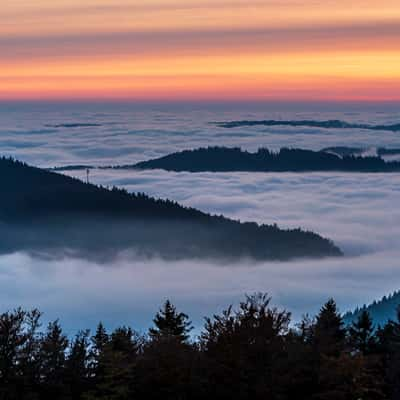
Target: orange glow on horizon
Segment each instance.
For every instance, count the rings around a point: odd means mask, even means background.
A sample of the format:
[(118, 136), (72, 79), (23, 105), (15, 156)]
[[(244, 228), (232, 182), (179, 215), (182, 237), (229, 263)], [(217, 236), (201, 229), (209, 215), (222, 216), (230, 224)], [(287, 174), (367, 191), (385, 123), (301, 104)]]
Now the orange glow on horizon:
[(76, 0), (52, 2), (48, 0), (27, 1), (17, 0), (4, 5), (1, 12), (5, 21), (0, 27), (0, 99), (112, 99), (159, 100), (335, 100), (400, 101), (400, 3), (396, 1), (356, 0), (350, 5), (342, 0), (315, 3), (295, 0), (271, 1), (249, 0), (185, 0), (148, 0), (144, 3), (137, 0)]

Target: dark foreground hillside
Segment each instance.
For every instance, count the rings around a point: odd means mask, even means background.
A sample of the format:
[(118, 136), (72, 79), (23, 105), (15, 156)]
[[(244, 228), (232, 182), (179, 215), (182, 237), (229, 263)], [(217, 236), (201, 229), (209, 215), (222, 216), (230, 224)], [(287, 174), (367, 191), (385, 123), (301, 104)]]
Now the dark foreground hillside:
[(400, 162), (385, 162), (381, 157), (361, 157), (350, 155), (341, 157), (330, 152), (283, 148), (278, 152), (273, 152), (266, 149), (260, 149), (254, 153), (244, 151), (239, 148), (213, 147), (208, 147), (174, 153), (160, 158), (138, 163), (132, 166), (123, 166), (119, 168), (161, 169), (172, 171), (207, 172), (231, 172), (235, 171), (252, 172), (289, 172), (332, 171), (355, 172), (400, 172)]
[(272, 307), (268, 295), (256, 294), (245, 298), (238, 308), (229, 307), (221, 313), (206, 319), (199, 338), (190, 338), (191, 324), (188, 316), (176, 309), (168, 300), (154, 317), (152, 327), (144, 334), (123, 326), (109, 333), (101, 323), (93, 333), (83, 329), (74, 337), (67, 337), (58, 321), (41, 328), (41, 314), (36, 310), (27, 312), (20, 309), (0, 314), (0, 398), (6, 400), (121, 400), (144, 399), (169, 400), (344, 400), (398, 400), (400, 395), (400, 316), (375, 331), (373, 322), (366, 311), (350, 327), (346, 327), (334, 301), (330, 300), (323, 305), (314, 319), (304, 318), (298, 326), (290, 325), (290, 312)]
[(283, 260), (300, 257), (340, 256), (341, 252), (332, 242), (314, 233), (300, 230), (281, 230), (276, 226), (258, 225), (254, 223), (241, 223), (219, 216), (211, 216), (194, 209), (186, 208), (170, 201), (152, 199), (142, 194), (129, 194), (124, 190), (102, 188), (62, 175), (29, 166), (3, 157), (0, 161), (0, 183), (2, 190), (0, 201), (0, 252), (24, 250), (52, 255), (65, 252), (80, 255), (100, 258), (113, 256), (123, 250), (132, 250), (140, 256), (158, 256), (171, 259), (192, 258), (218, 258), (235, 259), (246, 257), (262, 260)]

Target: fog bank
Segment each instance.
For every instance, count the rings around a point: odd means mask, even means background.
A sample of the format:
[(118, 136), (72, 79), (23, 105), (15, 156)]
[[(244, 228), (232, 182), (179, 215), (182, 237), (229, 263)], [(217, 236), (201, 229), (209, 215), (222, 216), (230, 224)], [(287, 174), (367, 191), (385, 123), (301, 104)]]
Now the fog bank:
[(189, 314), (197, 329), (202, 326), (204, 316), (219, 312), (230, 303), (238, 303), (245, 294), (257, 291), (267, 291), (273, 298), (273, 304), (292, 310), (296, 321), (305, 312), (316, 313), (322, 303), (330, 297), (334, 297), (343, 311), (383, 295), (398, 288), (400, 282), (399, 251), (381, 253), (353, 258), (335, 259), (319, 261), (301, 261), (286, 263), (251, 263), (244, 260), (235, 264), (219, 264), (187, 261), (169, 262), (158, 260), (138, 260), (127, 254), (121, 255), (112, 265), (98, 264), (79, 259), (41, 260), (19, 253), (0, 257), (0, 298), (1, 310), (13, 308), (18, 305), (29, 308), (37, 307), (45, 312), (45, 320), (59, 318), (69, 332), (88, 327), (93, 328), (100, 319), (110, 328), (126, 323), (140, 330), (147, 328), (159, 306), (166, 298), (170, 298), (181, 309)]

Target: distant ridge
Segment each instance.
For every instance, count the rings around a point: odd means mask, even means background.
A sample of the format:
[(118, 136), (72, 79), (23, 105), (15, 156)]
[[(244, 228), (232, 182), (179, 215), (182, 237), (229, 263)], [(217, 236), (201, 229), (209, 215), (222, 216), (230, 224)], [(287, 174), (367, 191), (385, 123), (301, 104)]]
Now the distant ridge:
[(254, 126), (281, 126), (302, 127), (300, 126), (329, 129), (362, 129), (380, 131), (389, 131), (396, 132), (400, 131), (400, 123), (388, 125), (377, 125), (357, 123), (351, 123), (339, 120), (328, 120), (324, 121), (310, 120), (243, 120), (239, 121), (216, 122), (215, 125), (224, 128), (232, 128)]
[(33, 167), (11, 159), (0, 158), (0, 184), (3, 189), (0, 199), (0, 253), (8, 253), (18, 251), (26, 251), (49, 255), (64, 253), (97, 258), (108, 258), (127, 250), (132, 251), (144, 257), (155, 256), (170, 259), (183, 259), (187, 258), (206, 259), (212, 258), (232, 260), (251, 258), (258, 260), (287, 260), (295, 258), (314, 258), (342, 255), (341, 251), (331, 241), (316, 234), (298, 229), (283, 230), (274, 225), (258, 225), (254, 223), (242, 223), (220, 216), (212, 216), (192, 208), (187, 208), (171, 201), (154, 199), (142, 194), (130, 194), (124, 190), (99, 187), (63, 175)]
[(75, 128), (94, 127), (100, 127), (103, 125), (96, 123), (77, 123), (73, 122), (75, 123), (71, 123), (51, 124), (46, 124), (45, 127), (56, 128)]
[(386, 162), (380, 157), (339, 156), (330, 152), (283, 148), (278, 153), (262, 148), (253, 153), (236, 148), (218, 147), (209, 147), (178, 152), (159, 158), (138, 163), (134, 165), (121, 166), (113, 168), (163, 169), (169, 171), (208, 172), (232, 172), (236, 171), (251, 172), (294, 172), (327, 171), (360, 172), (400, 172), (400, 162)]

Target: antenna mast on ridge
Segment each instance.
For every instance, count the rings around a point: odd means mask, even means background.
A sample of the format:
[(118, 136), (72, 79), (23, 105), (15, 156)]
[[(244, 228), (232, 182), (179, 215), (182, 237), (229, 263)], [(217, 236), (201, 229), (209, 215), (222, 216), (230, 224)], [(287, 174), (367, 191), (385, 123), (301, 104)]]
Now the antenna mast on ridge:
[(89, 184), (89, 176), (90, 170), (88, 167), (86, 170), (86, 183)]

